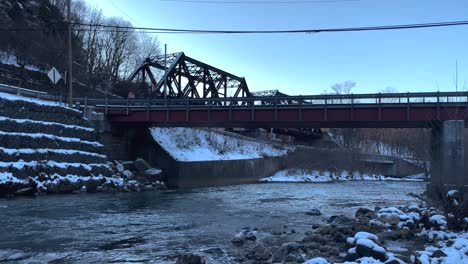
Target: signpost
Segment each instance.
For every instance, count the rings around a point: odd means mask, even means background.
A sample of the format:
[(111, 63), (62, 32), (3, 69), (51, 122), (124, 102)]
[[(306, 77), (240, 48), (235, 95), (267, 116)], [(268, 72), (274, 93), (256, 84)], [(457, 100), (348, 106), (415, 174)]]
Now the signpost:
[(56, 69), (54, 66), (48, 73), (47, 75), (54, 85), (58, 83), (57, 82), (61, 79), (61, 75), (60, 74)]

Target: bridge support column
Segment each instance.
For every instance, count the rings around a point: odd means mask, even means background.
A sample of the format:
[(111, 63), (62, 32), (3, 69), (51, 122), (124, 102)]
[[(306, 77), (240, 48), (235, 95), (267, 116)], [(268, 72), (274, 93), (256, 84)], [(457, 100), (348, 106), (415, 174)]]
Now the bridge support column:
[(465, 189), (468, 184), (468, 175), (465, 170), (464, 129), (464, 120), (451, 120), (449, 121), (444, 121), (432, 129), (431, 144), (431, 155), (430, 174), (431, 174), (430, 185), (427, 187), (430, 194), (439, 196), (444, 195), (448, 189)]

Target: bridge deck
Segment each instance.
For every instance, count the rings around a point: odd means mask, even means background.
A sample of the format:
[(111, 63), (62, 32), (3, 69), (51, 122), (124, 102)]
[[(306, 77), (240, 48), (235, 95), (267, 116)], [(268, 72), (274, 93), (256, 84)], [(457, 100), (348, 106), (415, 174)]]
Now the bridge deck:
[(225, 105), (215, 105), (211, 104), (199, 105), (192, 105), (185, 101), (173, 100), (142, 105), (134, 105), (130, 102), (126, 105), (97, 105), (96, 109), (101, 112), (106, 113), (110, 122), (115, 123), (150, 123), (160, 126), (215, 127), (292, 127), (377, 127), (414, 128), (423, 127), (430, 128), (436, 126), (439, 121), (450, 120), (467, 120), (468, 104), (464, 102), (449, 102), (439, 103), (429, 102), (361, 104), (285, 104), (263, 105), (252, 103), (248, 105), (231, 104)]

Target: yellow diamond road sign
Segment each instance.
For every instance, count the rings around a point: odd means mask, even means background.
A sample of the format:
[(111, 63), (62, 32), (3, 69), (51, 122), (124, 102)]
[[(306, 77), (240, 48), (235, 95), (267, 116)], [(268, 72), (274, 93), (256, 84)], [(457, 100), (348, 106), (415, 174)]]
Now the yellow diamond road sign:
[(54, 66), (48, 73), (49, 74), (47, 74), (49, 78), (52, 82), (54, 84), (55, 84), (61, 79), (61, 75), (59, 73)]

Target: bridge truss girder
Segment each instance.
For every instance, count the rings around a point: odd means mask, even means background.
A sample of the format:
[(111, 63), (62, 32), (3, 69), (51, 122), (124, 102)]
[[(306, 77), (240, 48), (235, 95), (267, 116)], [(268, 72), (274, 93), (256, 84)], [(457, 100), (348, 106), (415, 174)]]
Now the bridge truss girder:
[[(151, 85), (150, 98), (159, 98), (164, 96), (164, 85), (166, 82), (167, 88), (167, 96), (171, 98), (215, 98), (238, 97), (251, 97), (245, 78), (239, 77), (187, 56), (182, 52), (180, 53), (168, 54), (166, 62), (167, 67), (165, 67), (165, 56), (157, 56), (152, 58), (148, 58), (134, 71), (130, 77), (130, 81), (138, 79)], [(157, 69), (164, 72), (165, 68), (165, 72), (158, 81), (152, 69)]]

